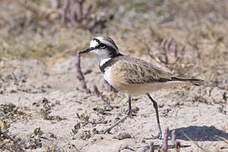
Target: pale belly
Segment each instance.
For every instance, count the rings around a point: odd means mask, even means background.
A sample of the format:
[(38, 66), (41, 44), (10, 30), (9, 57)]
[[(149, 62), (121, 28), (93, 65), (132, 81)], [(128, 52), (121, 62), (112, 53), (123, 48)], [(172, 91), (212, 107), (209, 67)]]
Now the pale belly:
[(113, 86), (112, 79), (111, 71), (111, 67), (108, 67), (105, 71), (104, 75), (104, 79), (111, 85)]

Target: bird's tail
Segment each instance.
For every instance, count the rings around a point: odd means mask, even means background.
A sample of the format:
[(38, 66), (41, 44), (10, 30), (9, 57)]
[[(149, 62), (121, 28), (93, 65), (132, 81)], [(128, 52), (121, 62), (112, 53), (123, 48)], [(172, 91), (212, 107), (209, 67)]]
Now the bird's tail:
[(189, 82), (193, 84), (194, 85), (198, 86), (202, 85), (204, 81), (200, 79), (188, 79), (184, 78), (172, 77), (172, 79), (171, 77), (172, 81), (178, 81)]

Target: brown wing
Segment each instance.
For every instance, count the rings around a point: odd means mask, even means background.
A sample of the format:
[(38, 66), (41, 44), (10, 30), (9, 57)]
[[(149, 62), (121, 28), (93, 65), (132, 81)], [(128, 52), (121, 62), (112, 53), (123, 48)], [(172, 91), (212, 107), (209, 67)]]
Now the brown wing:
[(126, 56), (120, 56), (122, 57), (118, 57), (113, 63), (114, 63), (112, 67), (112, 73), (118, 81), (122, 81), (122, 83), (133, 84), (139, 84), (155, 82), (159, 82), (170, 81), (171, 79), (171, 74), (167, 72), (162, 70), (156, 66), (154, 65), (139, 59), (133, 58)]

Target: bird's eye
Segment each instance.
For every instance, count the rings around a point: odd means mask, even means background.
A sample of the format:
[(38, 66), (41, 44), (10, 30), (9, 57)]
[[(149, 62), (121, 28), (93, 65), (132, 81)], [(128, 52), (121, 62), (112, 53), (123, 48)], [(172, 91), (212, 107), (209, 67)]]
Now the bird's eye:
[(102, 44), (100, 44), (100, 48), (102, 49), (106, 48), (106, 45)]

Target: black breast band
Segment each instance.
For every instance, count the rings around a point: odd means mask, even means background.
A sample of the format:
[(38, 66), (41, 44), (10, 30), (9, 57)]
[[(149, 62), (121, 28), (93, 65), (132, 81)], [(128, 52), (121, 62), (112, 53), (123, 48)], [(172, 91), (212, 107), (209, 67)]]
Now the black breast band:
[(106, 68), (110, 66), (112, 64), (112, 60), (116, 57), (120, 56), (124, 56), (123, 55), (119, 53), (120, 54), (118, 54), (114, 57), (109, 60), (102, 65), (99, 65), (100, 70), (103, 74), (104, 73)]

